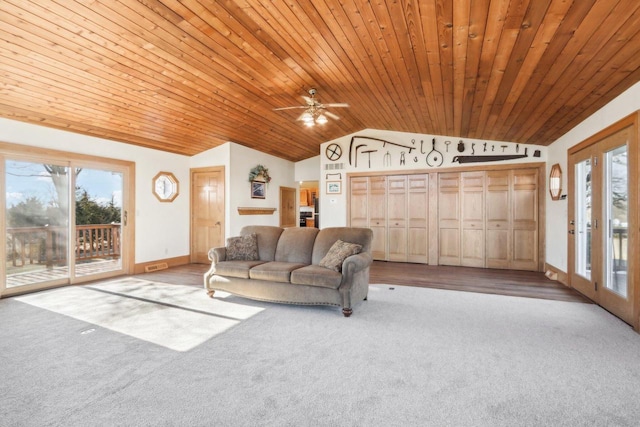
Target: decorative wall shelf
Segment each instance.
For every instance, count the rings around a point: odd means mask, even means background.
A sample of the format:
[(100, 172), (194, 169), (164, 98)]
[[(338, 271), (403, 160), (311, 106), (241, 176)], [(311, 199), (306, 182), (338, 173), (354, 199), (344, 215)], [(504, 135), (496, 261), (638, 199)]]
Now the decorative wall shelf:
[(276, 210), (276, 208), (270, 208), (250, 207), (239, 207), (237, 208), (239, 215), (272, 215)]

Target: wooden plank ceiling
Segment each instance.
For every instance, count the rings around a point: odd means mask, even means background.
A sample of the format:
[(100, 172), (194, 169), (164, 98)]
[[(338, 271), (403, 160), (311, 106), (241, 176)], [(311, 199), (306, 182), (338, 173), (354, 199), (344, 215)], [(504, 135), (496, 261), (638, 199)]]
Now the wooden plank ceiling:
[[(548, 145), (640, 79), (640, 2), (636, 0), (309, 0), (293, 1), (271, 0), (1, 0), (0, 9), (0, 116), (192, 156), (230, 140), (295, 162), (318, 154), (320, 143), (369, 128)], [(296, 120), (303, 110), (273, 111), (277, 108), (300, 105), (312, 86), (323, 103), (348, 103), (350, 108), (328, 109), (341, 118), (311, 129)]]

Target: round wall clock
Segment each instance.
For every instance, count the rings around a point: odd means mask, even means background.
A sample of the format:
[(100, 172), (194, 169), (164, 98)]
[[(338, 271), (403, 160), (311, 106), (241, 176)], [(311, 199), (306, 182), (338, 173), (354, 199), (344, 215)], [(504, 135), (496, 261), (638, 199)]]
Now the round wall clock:
[(152, 189), (153, 193), (160, 202), (171, 202), (179, 195), (179, 183), (176, 177), (170, 172), (160, 172), (152, 179)]

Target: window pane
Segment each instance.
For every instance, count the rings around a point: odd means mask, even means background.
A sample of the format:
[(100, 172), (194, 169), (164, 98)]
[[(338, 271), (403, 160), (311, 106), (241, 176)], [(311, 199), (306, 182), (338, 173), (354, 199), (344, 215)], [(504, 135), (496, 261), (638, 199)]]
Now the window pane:
[(624, 297), (627, 297), (627, 288), (628, 214), (628, 182), (627, 149), (626, 145), (605, 153), (606, 172), (605, 193), (605, 211), (608, 230), (605, 247), (606, 271), (606, 288)]
[(575, 210), (576, 214), (575, 235), (575, 272), (590, 281), (591, 275), (591, 218), (592, 208), (591, 199), (592, 191), (591, 168), (591, 160), (587, 159), (575, 165), (575, 185), (576, 203)]
[(83, 168), (77, 175), (75, 192), (76, 202), (75, 220), (76, 224), (75, 249), (75, 276), (79, 277), (122, 269), (121, 249), (121, 230), (123, 183), (123, 173), (106, 170)]

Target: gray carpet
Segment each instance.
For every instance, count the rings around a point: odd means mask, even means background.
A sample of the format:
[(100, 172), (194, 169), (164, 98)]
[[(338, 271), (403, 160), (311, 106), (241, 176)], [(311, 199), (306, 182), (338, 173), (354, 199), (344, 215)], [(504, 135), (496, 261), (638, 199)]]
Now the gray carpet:
[[(25, 297), (0, 300), (0, 425), (5, 426), (212, 426), (447, 426), (638, 425), (640, 414), (640, 337), (621, 321), (594, 305), (398, 286), (372, 285), (369, 300), (356, 306), (352, 318), (343, 318), (338, 308), (277, 305), (230, 297), (207, 301), (211, 307), (205, 308), (184, 298), (187, 287), (177, 286), (175, 292), (160, 284), (161, 291), (148, 293), (149, 284), (141, 280), (130, 300), (146, 304), (131, 304), (128, 312), (116, 312), (117, 322), (89, 322), (37, 306)], [(203, 339), (200, 332), (187, 340), (192, 344), (181, 350), (110, 328), (126, 315), (133, 325), (149, 325), (138, 318), (154, 309), (161, 311), (183, 310), (203, 314), (192, 322), (216, 322), (218, 318), (235, 319), (235, 323)], [(128, 298), (122, 285), (112, 282), (84, 291)], [(163, 334), (173, 335), (171, 322), (161, 323)], [(229, 304), (250, 315), (234, 317)], [(178, 315), (175, 331), (188, 331)], [(69, 292), (66, 288), (36, 294)], [(71, 294), (66, 304), (74, 304)]]

